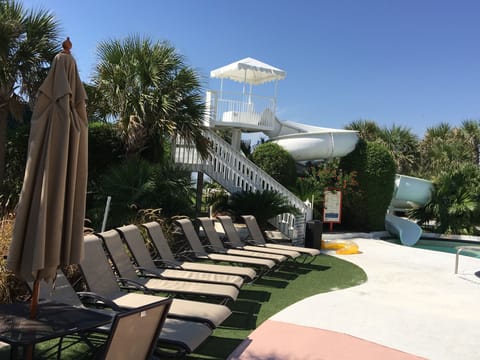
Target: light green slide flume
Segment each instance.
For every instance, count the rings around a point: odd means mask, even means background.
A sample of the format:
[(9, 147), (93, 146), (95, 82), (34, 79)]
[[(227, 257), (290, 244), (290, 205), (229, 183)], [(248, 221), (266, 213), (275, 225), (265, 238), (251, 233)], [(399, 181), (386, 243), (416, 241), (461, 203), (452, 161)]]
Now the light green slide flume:
[(423, 179), (397, 174), (395, 181), (394, 193), (390, 207), (390, 210), (385, 219), (385, 228), (393, 235), (398, 236), (402, 244), (410, 246), (414, 245), (420, 238), (422, 234), (422, 229), (413, 221), (393, 215), (394, 210), (406, 210), (416, 206), (420, 206), (425, 204), (430, 199), (432, 187), (432, 182)]

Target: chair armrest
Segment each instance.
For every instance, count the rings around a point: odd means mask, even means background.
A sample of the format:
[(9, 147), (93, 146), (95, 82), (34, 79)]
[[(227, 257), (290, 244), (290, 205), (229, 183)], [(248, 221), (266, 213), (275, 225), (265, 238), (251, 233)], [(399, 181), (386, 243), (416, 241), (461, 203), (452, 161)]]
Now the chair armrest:
[[(293, 241), (289, 237), (279, 231), (264, 231), (264, 236), (266, 241), (270, 243), (281, 244), (290, 243)], [(274, 235), (277, 234), (277, 236)]]
[(153, 260), (156, 266), (160, 268), (169, 268), (181, 270), (185, 270), (181, 266), (172, 261), (165, 260), (161, 259), (155, 259)]
[(118, 312), (123, 310), (116, 304), (111, 300), (104, 297), (96, 293), (92, 292), (77, 292), (78, 295), (82, 303), (90, 305), (97, 307), (100, 305), (103, 308), (109, 308), (114, 311)]
[(121, 287), (124, 289), (129, 290), (138, 290), (142, 291), (146, 294), (154, 294), (154, 292), (143, 284), (139, 282), (130, 279), (122, 278), (117, 278), (117, 280), (121, 283)]
[(248, 239), (244, 240), (244, 242), (249, 245), (260, 246), (266, 247), (264, 246), (266, 245), (261, 243), (254, 241), (256, 240), (250, 239)]
[(155, 277), (163, 279), (165, 279), (162, 275), (160, 271), (156, 269), (153, 269), (141, 267), (135, 267), (135, 269), (139, 271), (142, 277)]
[(174, 254), (175, 258), (178, 259), (190, 261), (194, 261), (195, 257), (199, 256), (193, 251), (191, 250), (183, 250), (185, 251), (181, 251)]
[(234, 246), (230, 241), (224, 240), (222, 241), (225, 246), (229, 248), (235, 248), (238, 246)]
[(215, 247), (211, 245), (207, 245), (203, 247), (209, 252), (212, 252), (226, 254), (226, 249), (222, 248)]

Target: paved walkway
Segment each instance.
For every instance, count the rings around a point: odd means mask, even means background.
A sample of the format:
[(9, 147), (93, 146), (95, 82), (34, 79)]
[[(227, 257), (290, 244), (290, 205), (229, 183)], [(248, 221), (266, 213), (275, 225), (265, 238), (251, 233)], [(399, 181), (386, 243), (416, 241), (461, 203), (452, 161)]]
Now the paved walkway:
[[(411, 248), (365, 237), (352, 238), (359, 246), (361, 254), (337, 256), (360, 266), (366, 273), (369, 281), (359, 286), (317, 295), (303, 300), (279, 312), (253, 332), (249, 337), (232, 355), (231, 359), (313, 359), (414, 359), (423, 358), (435, 360), (480, 360), (480, 280), (475, 274), (480, 268), (480, 259), (462, 256), (458, 275), (454, 274), (455, 255)], [(308, 341), (301, 347), (295, 347), (295, 341)], [(282, 331), (283, 324), (291, 326)]]

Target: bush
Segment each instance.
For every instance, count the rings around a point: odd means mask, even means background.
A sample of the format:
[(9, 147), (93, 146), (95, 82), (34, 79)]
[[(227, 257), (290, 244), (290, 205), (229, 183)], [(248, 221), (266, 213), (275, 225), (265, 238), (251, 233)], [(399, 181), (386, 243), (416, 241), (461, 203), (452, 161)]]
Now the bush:
[(92, 227), (98, 228), (102, 221), (106, 198), (111, 195), (111, 201), (108, 219), (108, 226), (113, 227), (136, 222), (141, 217), (143, 212), (148, 209), (162, 209), (161, 214), (165, 216), (181, 215), (193, 215), (193, 189), (191, 185), (190, 173), (169, 164), (160, 165), (151, 163), (138, 157), (130, 157), (121, 163), (112, 166), (100, 177), (95, 195), (91, 206), (88, 211), (88, 216), (92, 222)]
[[(8, 129), (6, 151), (5, 177), (2, 186), (2, 193), (0, 196), (0, 202), (2, 206), (2, 210), (7, 212), (12, 211), (18, 202), (23, 182), (28, 150), (28, 143), (30, 127), (30, 123), (26, 123)], [(3, 212), (1, 216), (6, 215)]]
[(343, 222), (347, 226), (365, 231), (375, 231), (384, 230), (384, 225), (385, 215), (392, 198), (394, 186), (395, 173), (396, 169), (395, 163), (389, 151), (381, 144), (374, 142), (367, 142), (360, 139), (354, 151), (340, 160), (340, 167), (346, 172), (357, 172), (358, 191), (349, 194), (343, 198), (344, 210)]
[(287, 213), (298, 214), (298, 209), (290, 205), (287, 199), (278, 192), (270, 190), (261, 191), (260, 189), (254, 192), (245, 191), (233, 193), (228, 200), (227, 204), (221, 205), (221, 208), (229, 212), (237, 219), (242, 215), (254, 215), (257, 221), (262, 228), (266, 228), (268, 220), (280, 214)]
[(478, 235), (479, 231), (477, 227), (480, 223), (480, 170), (477, 165), (469, 164), (463, 164), (460, 168), (441, 173), (433, 182), (433, 187), (431, 198), (428, 203), (423, 206), (408, 212), (408, 215), (416, 219), (420, 225), (424, 226), (431, 222), (435, 224), (433, 230), (438, 233), (473, 235)]
[(322, 219), (324, 207), (324, 193), (325, 189), (338, 190), (342, 191), (342, 196), (346, 196), (356, 190), (358, 186), (356, 179), (356, 172), (347, 173), (339, 169), (339, 159), (327, 161), (314, 165), (310, 165), (304, 175), (297, 178), (296, 185), (294, 191), (296, 195), (304, 201), (308, 200), (313, 202), (313, 219)]
[(257, 145), (252, 155), (252, 161), (285, 187), (291, 187), (295, 185), (296, 177), (296, 165), (295, 161), (291, 155), (279, 145), (271, 142), (269, 142)]
[(89, 181), (94, 183), (103, 172), (112, 165), (120, 163), (124, 156), (125, 152), (123, 143), (117, 129), (117, 126), (113, 124), (104, 122), (94, 122), (89, 123), (88, 132), (89, 139), (88, 160)]

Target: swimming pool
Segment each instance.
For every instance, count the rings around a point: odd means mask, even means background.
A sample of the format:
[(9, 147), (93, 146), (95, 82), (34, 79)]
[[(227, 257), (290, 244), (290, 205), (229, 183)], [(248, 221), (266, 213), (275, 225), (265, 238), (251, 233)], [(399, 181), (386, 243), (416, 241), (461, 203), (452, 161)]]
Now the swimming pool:
[[(460, 247), (465, 246), (480, 246), (480, 242), (473, 241), (441, 239), (436, 239), (422, 238), (412, 247), (419, 248), (428, 250), (437, 251), (455, 254)], [(466, 249), (461, 252), (462, 255), (480, 258), (480, 250), (468, 250)], [(383, 240), (391, 242), (397, 244), (401, 245), (400, 239), (396, 238), (384, 238)]]

